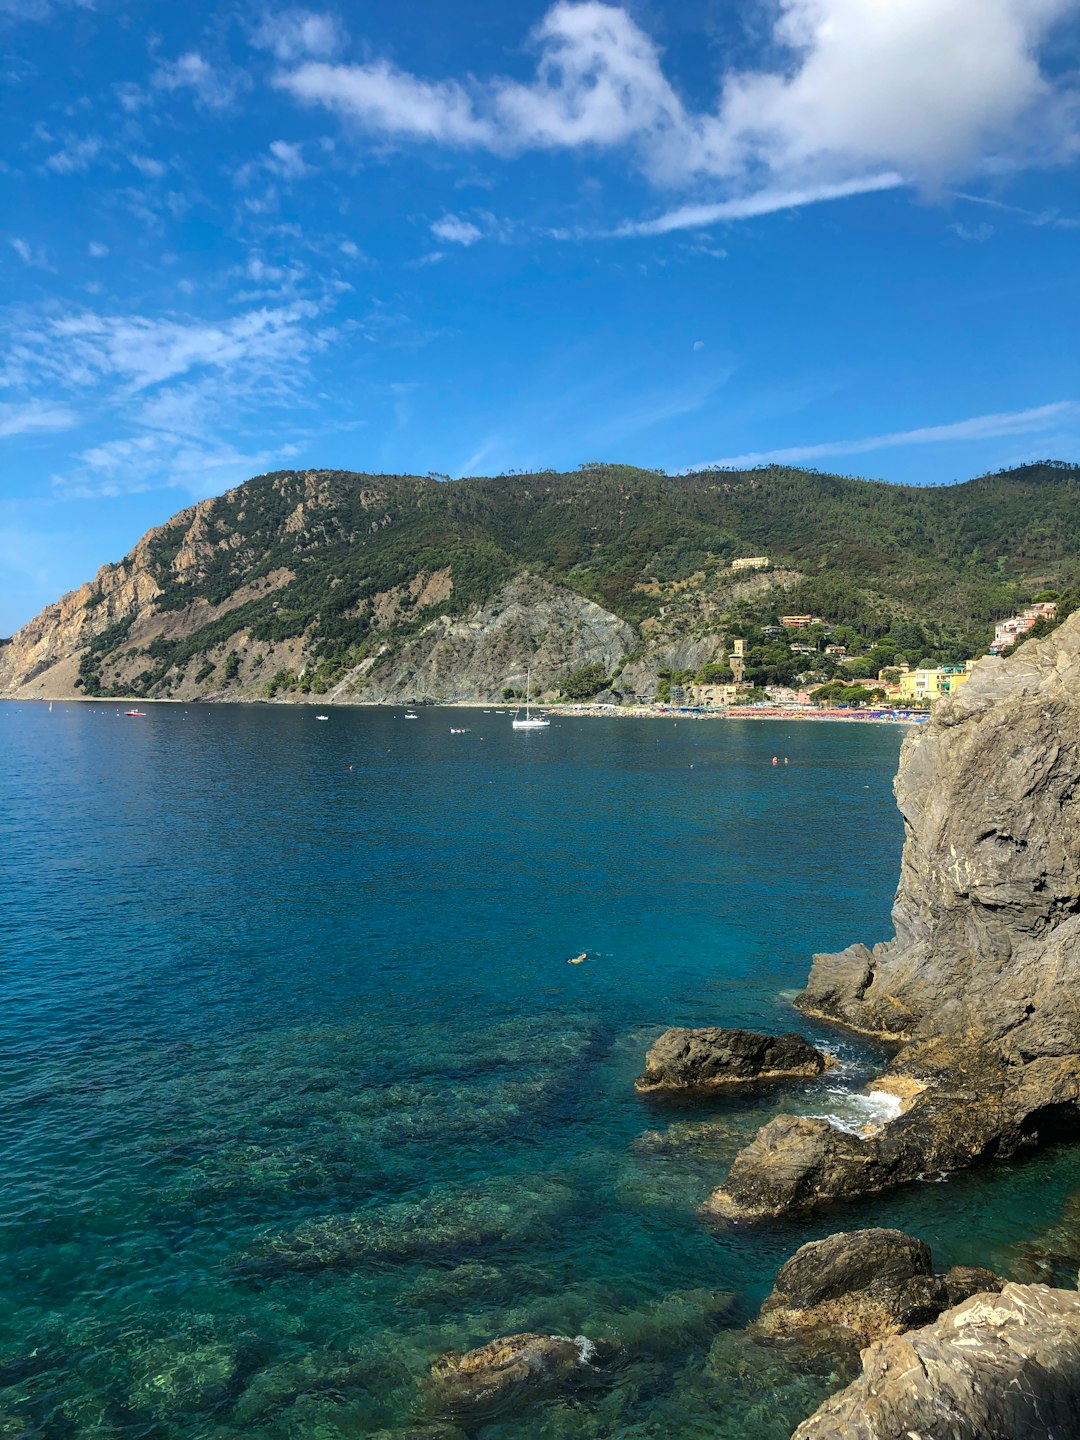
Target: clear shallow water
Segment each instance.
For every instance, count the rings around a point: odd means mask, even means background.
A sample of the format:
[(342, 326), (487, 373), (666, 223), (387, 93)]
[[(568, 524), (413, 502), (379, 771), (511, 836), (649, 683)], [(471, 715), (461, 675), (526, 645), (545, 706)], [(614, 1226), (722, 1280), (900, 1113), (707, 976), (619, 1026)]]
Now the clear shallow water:
[(6, 1140), (0, 1208), (0, 1436), (341, 1437), (405, 1431), (426, 1412), (420, 1382), (437, 1354), (524, 1329), (622, 1339), (622, 1358), (594, 1387), (469, 1425), (477, 1437), (784, 1437), (842, 1375), (747, 1343), (739, 1329), (795, 1246), (845, 1224), (896, 1223), (925, 1236), (942, 1264), (976, 1261), (1027, 1274), (1043, 1263), (1025, 1241), (1056, 1222), (1080, 1171), (1068, 1150), (795, 1224), (709, 1233), (695, 1211), (746, 1137), (780, 1108), (860, 1119), (853, 1092), (873, 1069), (874, 1055), (845, 1037), (817, 1032), (845, 1065), (808, 1088), (678, 1106), (642, 1102), (631, 1089), (646, 1047), (668, 1023), (804, 1028), (782, 997), (802, 984), (811, 951), (886, 935), (902, 834), (890, 793), (900, 734), (891, 728), (756, 723), (564, 720), (542, 734), (513, 734), (507, 715), (335, 710), (320, 724), (313, 708), (151, 706), (146, 720), (121, 719), (113, 706), (0, 706), (0, 851), (4, 858), (0, 1121)]

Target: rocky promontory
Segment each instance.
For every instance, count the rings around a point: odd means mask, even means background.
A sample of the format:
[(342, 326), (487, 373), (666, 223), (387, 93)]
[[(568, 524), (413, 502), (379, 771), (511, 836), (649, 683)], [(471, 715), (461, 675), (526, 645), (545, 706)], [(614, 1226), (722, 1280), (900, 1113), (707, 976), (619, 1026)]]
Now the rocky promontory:
[(940, 705), (928, 725), (905, 741), (895, 788), (905, 825), (905, 842), (894, 912), (895, 938), (871, 949), (859, 943), (838, 954), (817, 956), (806, 988), (795, 1003), (806, 1013), (903, 1045), (874, 1085), (901, 1098), (898, 1117), (860, 1136), (842, 1132), (823, 1119), (780, 1116), (737, 1156), (727, 1180), (707, 1201), (706, 1212), (725, 1220), (777, 1215), (998, 1159), (1080, 1134), (1080, 1010), (1075, 999), (1080, 962), (1080, 613), (1042, 642), (1030, 642), (1009, 659), (985, 659), (956, 697)]

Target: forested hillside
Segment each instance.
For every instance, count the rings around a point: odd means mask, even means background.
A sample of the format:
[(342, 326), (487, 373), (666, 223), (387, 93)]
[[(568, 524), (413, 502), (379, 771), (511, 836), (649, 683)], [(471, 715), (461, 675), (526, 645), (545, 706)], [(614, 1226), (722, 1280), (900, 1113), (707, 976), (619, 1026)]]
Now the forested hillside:
[[(480, 669), (504, 665), (509, 684), (549, 637), (541, 625), (548, 606), (561, 638), (538, 663), (543, 688), (558, 688), (557, 664), (592, 663), (619, 675), (636, 666), (637, 684), (673, 670), (696, 670), (706, 649), (718, 656), (730, 634), (743, 634), (761, 650), (754, 663), (777, 679), (799, 668), (760, 634), (782, 612), (807, 612), (845, 630), (850, 649), (953, 662), (984, 650), (995, 620), (1047, 589), (1062, 591), (1080, 584), (1080, 469), (1047, 461), (945, 487), (919, 488), (780, 467), (674, 476), (624, 466), (591, 464), (574, 471), (463, 479), (290, 470), (264, 475), (180, 513), (81, 589), (46, 610), (0, 650), (0, 681), (6, 693), (118, 693), (235, 696), (343, 689), (340, 698), (386, 698), (422, 672), (434, 644), (449, 646), (437, 670), (446, 676), (476, 627), (499, 639)], [(732, 569), (732, 560), (767, 555), (770, 570), (752, 574)], [(496, 694), (502, 677), (493, 672), (478, 687)]]

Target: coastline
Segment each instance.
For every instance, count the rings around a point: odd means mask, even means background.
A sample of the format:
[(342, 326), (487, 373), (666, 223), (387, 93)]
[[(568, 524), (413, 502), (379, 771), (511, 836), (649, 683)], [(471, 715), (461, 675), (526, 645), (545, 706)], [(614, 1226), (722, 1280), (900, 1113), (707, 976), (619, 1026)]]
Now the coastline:
[[(856, 710), (751, 706), (698, 710), (655, 705), (567, 705), (540, 702), (536, 706), (552, 718), (626, 719), (658, 719), (678, 721), (737, 720), (792, 721), (919, 725), (929, 720), (929, 711)], [(478, 700), (420, 701), (329, 700), (325, 697), (309, 696), (293, 699), (268, 699), (260, 697), (201, 697), (197, 698), (126, 696), (36, 696), (2, 695), (0, 703), (63, 704), (114, 706), (141, 704), (178, 706), (257, 705), (288, 707), (310, 706), (337, 709), (386, 709), (418, 707), (422, 709), (472, 709), (488, 713), (516, 711), (519, 707), (510, 703)]]

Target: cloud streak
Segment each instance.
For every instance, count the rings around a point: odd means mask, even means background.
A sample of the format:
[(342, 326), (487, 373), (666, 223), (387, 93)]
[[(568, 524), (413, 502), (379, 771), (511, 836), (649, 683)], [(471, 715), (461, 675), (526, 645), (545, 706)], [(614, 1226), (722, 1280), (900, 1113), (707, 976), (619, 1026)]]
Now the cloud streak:
[(1080, 401), (1065, 400), (1021, 411), (994, 413), (945, 424), (861, 438), (751, 452), (686, 467), (684, 473), (719, 468), (739, 469), (775, 463), (797, 464), (816, 459), (864, 454), (891, 448), (948, 442), (985, 440), (1048, 431), (1058, 422), (1080, 416)]

